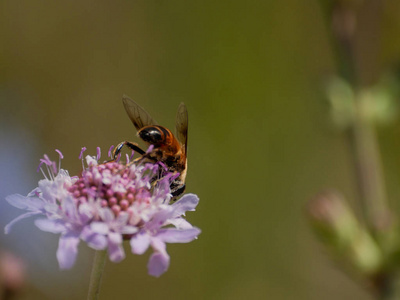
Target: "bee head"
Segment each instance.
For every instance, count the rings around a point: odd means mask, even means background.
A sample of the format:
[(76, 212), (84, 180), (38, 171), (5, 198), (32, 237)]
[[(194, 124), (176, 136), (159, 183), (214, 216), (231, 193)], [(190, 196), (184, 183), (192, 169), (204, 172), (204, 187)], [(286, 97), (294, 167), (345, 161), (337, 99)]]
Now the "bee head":
[(162, 144), (164, 140), (164, 134), (158, 127), (152, 126), (148, 126), (143, 128), (138, 132), (138, 136), (144, 141), (148, 143), (156, 146)]

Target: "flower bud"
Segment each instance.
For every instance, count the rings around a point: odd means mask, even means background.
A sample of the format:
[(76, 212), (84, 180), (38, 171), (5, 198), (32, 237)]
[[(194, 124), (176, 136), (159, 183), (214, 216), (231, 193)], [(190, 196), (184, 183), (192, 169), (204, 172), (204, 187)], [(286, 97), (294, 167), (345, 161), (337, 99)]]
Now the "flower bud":
[(350, 127), (353, 123), (355, 118), (356, 112), (355, 96), (355, 92), (349, 82), (340, 77), (335, 76), (328, 79), (326, 87), (327, 98), (329, 102), (330, 106), (330, 113), (333, 123), (340, 129), (346, 129)]
[(311, 225), (323, 242), (329, 245), (339, 249), (347, 247), (357, 234), (359, 225), (357, 220), (351, 210), (345, 202), (341, 195), (332, 191), (325, 191), (314, 197), (309, 203), (307, 209), (308, 216), (311, 222)]
[(326, 191), (313, 198), (308, 205), (308, 215), (312, 226), (320, 239), (340, 261), (348, 263), (358, 272), (367, 276), (374, 274), (379, 271), (383, 264), (383, 256), (379, 247), (366, 228), (361, 225), (341, 195), (332, 191)]

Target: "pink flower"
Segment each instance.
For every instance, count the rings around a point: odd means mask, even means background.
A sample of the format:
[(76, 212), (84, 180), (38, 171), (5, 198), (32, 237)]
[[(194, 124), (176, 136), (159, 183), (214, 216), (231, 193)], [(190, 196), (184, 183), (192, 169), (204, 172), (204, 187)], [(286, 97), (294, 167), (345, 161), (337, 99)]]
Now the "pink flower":
[[(194, 227), (183, 218), (185, 211), (194, 211), (199, 201), (198, 196), (191, 194), (185, 195), (175, 203), (169, 204), (171, 196), (169, 187), (174, 174), (167, 174), (158, 179), (160, 166), (151, 164), (138, 165), (134, 164), (123, 164), (119, 162), (109, 162), (98, 164), (100, 157), (100, 148), (96, 157), (87, 156), (84, 169), (79, 177), (70, 177), (67, 171), (60, 169), (60, 162), (58, 166), (45, 155), (39, 166), (45, 178), (39, 181), (38, 187), (26, 196), (14, 195), (5, 198), (12, 205), (27, 212), (8, 223), (4, 231), (8, 233), (13, 225), (20, 220), (32, 216), (43, 216), (34, 223), (40, 230), (60, 234), (57, 258), (61, 269), (71, 268), (75, 262), (80, 241), (86, 242), (89, 247), (98, 250), (107, 249), (111, 261), (118, 262), (126, 257), (122, 246), (123, 240), (129, 239), (134, 254), (143, 254), (150, 245), (155, 252), (151, 257), (148, 265), (149, 273), (154, 276), (159, 276), (167, 270), (169, 265), (169, 257), (166, 251), (166, 243), (184, 243), (192, 241), (200, 234), (200, 230)], [(60, 161), (63, 157), (60, 151), (56, 150), (60, 157)], [(83, 148), (80, 157), (81, 159), (85, 148)]]

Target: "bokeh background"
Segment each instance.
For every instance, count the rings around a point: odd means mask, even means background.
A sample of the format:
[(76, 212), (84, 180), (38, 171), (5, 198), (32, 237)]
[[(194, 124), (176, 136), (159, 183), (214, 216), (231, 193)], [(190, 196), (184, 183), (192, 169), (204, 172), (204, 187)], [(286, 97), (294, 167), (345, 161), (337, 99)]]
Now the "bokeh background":
[[(121, 97), (125, 93), (146, 108), (159, 123), (173, 128), (178, 103), (184, 101), (189, 111), (189, 168), (186, 191), (198, 194), (201, 200), (196, 212), (186, 215), (190, 222), (203, 230), (199, 239), (189, 244), (169, 245), (171, 264), (169, 271), (157, 280), (146, 274), (147, 256), (134, 256), (127, 250), (127, 258), (120, 264), (106, 263), (100, 299), (370, 299), (362, 285), (345, 276), (328, 258), (327, 254), (311, 233), (304, 215), (305, 204), (316, 192), (329, 187), (337, 188), (351, 201), (356, 193), (350, 150), (344, 135), (332, 127), (323, 88), (323, 78), (336, 70), (323, 1), (312, 0), (262, 1), (122, 1), (46, 1), (0, 0), (0, 197), (15, 193), (27, 194), (42, 176), (36, 170), (39, 158), (45, 153), (56, 159), (55, 148), (64, 152), (63, 166), (75, 175), (82, 169), (78, 156), (82, 145), (94, 154), (98, 145), (106, 152), (110, 145), (125, 140), (136, 140), (135, 131), (122, 106)], [(85, 245), (81, 245), (77, 265), (70, 271), (59, 271), (55, 255), (58, 240), (57, 236), (39, 231), (30, 219), (18, 224), (9, 236), (0, 235), (0, 250), (14, 253), (26, 262), (27, 282), (18, 299), (85, 299), (93, 254)], [(383, 1), (383, 17), (376, 38), (376, 47), (365, 49), (364, 60), (374, 72), (369, 78), (400, 61), (400, 6), (398, 1)], [(390, 199), (394, 208), (400, 197), (400, 123), (396, 122), (387, 127), (379, 128), (379, 138)], [(0, 227), (20, 213), (1, 200), (0, 205)], [(361, 30), (371, 30), (367, 13)]]

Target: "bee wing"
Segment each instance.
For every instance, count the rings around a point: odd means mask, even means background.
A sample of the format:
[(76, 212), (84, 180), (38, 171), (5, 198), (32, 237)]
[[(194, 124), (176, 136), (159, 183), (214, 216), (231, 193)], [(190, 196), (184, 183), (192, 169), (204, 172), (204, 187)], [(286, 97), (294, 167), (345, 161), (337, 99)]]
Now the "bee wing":
[(184, 147), (185, 155), (187, 152), (187, 144), (188, 124), (188, 114), (187, 109), (184, 103), (181, 103), (178, 108), (176, 119), (176, 136), (178, 140)]
[(139, 130), (144, 127), (150, 125), (157, 125), (157, 122), (138, 104), (133, 100), (128, 97), (129, 96), (124, 95), (122, 99), (125, 109), (130, 119), (136, 128), (138, 130)]

